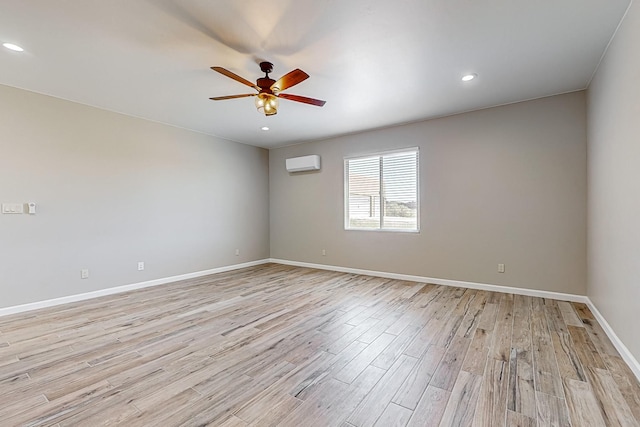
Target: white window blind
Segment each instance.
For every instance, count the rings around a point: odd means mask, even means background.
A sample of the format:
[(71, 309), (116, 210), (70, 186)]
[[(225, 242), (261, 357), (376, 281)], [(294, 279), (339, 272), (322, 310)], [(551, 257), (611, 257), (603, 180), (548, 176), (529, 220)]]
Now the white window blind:
[(413, 148), (400, 151), (389, 152), (354, 158), (345, 159), (345, 229), (367, 230), (419, 231), (418, 175), (419, 165), (418, 148)]

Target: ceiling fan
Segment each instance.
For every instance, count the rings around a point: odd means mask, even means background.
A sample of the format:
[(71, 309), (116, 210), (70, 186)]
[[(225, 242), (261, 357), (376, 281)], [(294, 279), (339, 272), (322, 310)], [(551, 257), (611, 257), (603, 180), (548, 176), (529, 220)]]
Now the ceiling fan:
[(245, 79), (222, 67), (211, 67), (211, 69), (257, 90), (259, 93), (233, 95), (209, 98), (214, 101), (256, 96), (255, 104), (259, 112), (269, 116), (277, 114), (279, 103), (278, 98), (281, 98), (317, 106), (322, 107), (327, 101), (295, 95), (281, 93), (282, 91), (300, 83), (310, 76), (300, 69), (296, 69), (286, 74), (276, 81), (270, 78), (269, 75), (273, 69), (273, 64), (269, 62), (260, 62), (261, 71), (265, 73), (265, 77), (257, 79), (256, 84)]

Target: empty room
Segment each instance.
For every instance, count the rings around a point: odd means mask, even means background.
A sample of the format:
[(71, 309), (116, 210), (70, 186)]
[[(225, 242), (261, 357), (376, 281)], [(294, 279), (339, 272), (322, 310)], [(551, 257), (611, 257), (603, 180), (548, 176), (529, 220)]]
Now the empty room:
[(321, 427), (414, 426), (640, 426), (640, 167), (640, 6), (632, 0), (487, 1), (429, 0), (272, 0), (0, 0), (0, 426), (316, 426)]

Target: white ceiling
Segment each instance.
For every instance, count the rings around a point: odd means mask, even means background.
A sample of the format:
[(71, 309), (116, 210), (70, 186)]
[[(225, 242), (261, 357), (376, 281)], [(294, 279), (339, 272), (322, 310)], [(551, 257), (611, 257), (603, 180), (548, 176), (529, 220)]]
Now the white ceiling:
[[(630, 0), (262, 0), (0, 0), (0, 42), (14, 42), (26, 50), (19, 54), (0, 47), (0, 83), (267, 148), (404, 123), (585, 88), (628, 5)], [(323, 108), (282, 100), (277, 116), (265, 117), (256, 112), (252, 98), (213, 102), (208, 97), (252, 92), (249, 88), (209, 69), (220, 65), (252, 81), (262, 76), (257, 64), (264, 59), (274, 63), (274, 79), (298, 67), (312, 77), (285, 92), (327, 100)], [(479, 78), (464, 84), (460, 79), (465, 73), (477, 73)], [(267, 132), (259, 130), (264, 124), (272, 129)]]

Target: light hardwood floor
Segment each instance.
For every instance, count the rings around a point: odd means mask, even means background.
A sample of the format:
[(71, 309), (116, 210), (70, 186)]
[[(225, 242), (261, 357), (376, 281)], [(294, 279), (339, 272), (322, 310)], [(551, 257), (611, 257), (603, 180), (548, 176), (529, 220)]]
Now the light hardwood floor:
[(2, 318), (0, 318), (0, 425), (94, 426), (119, 424), (127, 426), (386, 426), (565, 426), (633, 426), (640, 420), (640, 386), (586, 306), (582, 304), (270, 264)]

